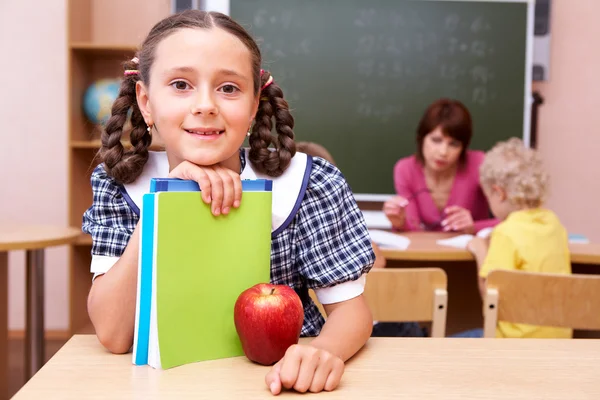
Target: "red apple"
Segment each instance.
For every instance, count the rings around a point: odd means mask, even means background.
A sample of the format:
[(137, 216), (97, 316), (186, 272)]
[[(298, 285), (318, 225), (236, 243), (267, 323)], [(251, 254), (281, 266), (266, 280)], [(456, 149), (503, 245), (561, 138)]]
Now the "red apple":
[(281, 359), (290, 346), (298, 343), (304, 317), (303, 305), (299, 297), (293, 289), (286, 285), (277, 285), (262, 283), (253, 286), (240, 294), (235, 304), (234, 313), (234, 320), (236, 329), (242, 345), (243, 350), (248, 359), (263, 365), (272, 365)]

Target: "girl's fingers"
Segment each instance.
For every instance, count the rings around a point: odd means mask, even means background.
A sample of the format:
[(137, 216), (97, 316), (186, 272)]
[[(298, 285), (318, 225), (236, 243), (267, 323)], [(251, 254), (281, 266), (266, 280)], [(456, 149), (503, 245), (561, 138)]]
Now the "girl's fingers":
[(326, 381), (324, 388), (325, 391), (331, 391), (335, 389), (339, 384), (344, 371), (344, 363), (339, 359), (334, 365)]
[(287, 351), (282, 361), (280, 373), (280, 378), (282, 386), (288, 389), (293, 388), (295, 384), (298, 377), (301, 361), (302, 350), (300, 346), (296, 345), (292, 345)]
[(217, 216), (221, 214), (221, 210), (223, 202), (224, 192), (223, 186), (223, 182), (221, 178), (217, 172), (211, 169), (205, 169), (205, 171), (208, 176), (210, 181), (211, 191), (211, 208), (213, 215)]
[(319, 366), (319, 354), (318, 350), (312, 354), (305, 352), (301, 360), (300, 366), (297, 378), (295, 383), (293, 387), (296, 391), (303, 393), (307, 391), (310, 388), (318, 366)]
[(228, 214), (231, 206), (233, 206), (234, 200), (234, 192), (235, 190), (233, 177), (223, 168), (217, 168), (216, 172), (220, 179), (222, 183), (223, 192), (223, 196), (221, 208), (221, 212), (224, 214)]
[(234, 196), (233, 207), (239, 207), (241, 203), (242, 193), (242, 185), (240, 176), (234, 172), (228, 169), (227, 170), (228, 172), (232, 177), (234, 188)]
[(282, 360), (281, 360), (277, 363), (276, 363), (265, 377), (265, 382), (272, 394), (275, 395), (279, 394), (281, 391), (281, 386), (282, 388), (280, 377), (280, 371)]
[(203, 202), (211, 204), (211, 210), (214, 215), (227, 214), (232, 206), (239, 207), (242, 195), (242, 188), (240, 176), (234, 172), (226, 168), (220, 167), (202, 167), (186, 161), (180, 164), (169, 173), (169, 177), (196, 181), (200, 187)]
[(211, 203), (211, 192), (212, 186), (208, 175), (204, 169), (187, 161), (180, 164), (169, 173), (169, 177), (196, 181), (200, 187), (202, 199), (206, 204)]

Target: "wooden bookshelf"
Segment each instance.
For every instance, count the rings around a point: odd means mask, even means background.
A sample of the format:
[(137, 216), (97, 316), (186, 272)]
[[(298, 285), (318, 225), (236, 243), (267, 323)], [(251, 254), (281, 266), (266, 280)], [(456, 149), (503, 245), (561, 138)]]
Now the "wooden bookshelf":
[[(73, 140), (75, 141), (71, 141), (71, 148), (74, 149), (98, 149), (102, 146), (100, 140)], [(121, 143), (127, 143), (125, 142), (121, 141), (123, 142)]]
[(92, 244), (92, 239), (90, 235), (83, 233), (82, 233), (80, 237), (76, 240), (75, 245), (78, 246), (91, 246)]
[(100, 54), (105, 53), (105, 54), (126, 53), (134, 52), (137, 50), (137, 46), (121, 45), (113, 45), (101, 43), (81, 42), (74, 42), (70, 44), (70, 49), (74, 51)]
[[(171, 0), (154, 0), (149, 2), (144, 0), (69, 0), (67, 6), (67, 16), (68, 30), (67, 38), (68, 62), (68, 130), (69, 134), (68, 163), (68, 178), (69, 224), (77, 228), (81, 228), (83, 212), (92, 204), (92, 192), (90, 184), (90, 176), (98, 161), (96, 156), (100, 145), (100, 135), (102, 127), (94, 125), (86, 118), (82, 108), (83, 94), (90, 84), (102, 78), (121, 78), (123, 73), (122, 63), (134, 56), (138, 46), (154, 24), (170, 13)], [(84, 234), (70, 247), (69, 256), (70, 280), (70, 333), (93, 332), (87, 313), (87, 297), (91, 284), (92, 277), (90, 270), (92, 241), (89, 235)], [(126, 134), (122, 143), (127, 147), (131, 147)], [(153, 146), (153, 151), (161, 148)]]
[[(71, 142), (71, 149), (100, 149), (101, 145), (100, 140), (76, 140)], [(159, 144), (154, 144), (154, 143), (150, 146), (150, 150), (159, 151), (165, 149)], [(123, 146), (127, 149), (131, 147), (131, 143), (127, 140), (122, 140), (121, 142)]]

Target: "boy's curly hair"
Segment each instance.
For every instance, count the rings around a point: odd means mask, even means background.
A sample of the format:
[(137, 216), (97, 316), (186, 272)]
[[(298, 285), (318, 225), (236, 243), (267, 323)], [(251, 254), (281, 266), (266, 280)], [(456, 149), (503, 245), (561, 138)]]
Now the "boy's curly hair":
[(487, 191), (493, 184), (505, 189), (509, 201), (518, 206), (532, 208), (541, 207), (546, 197), (549, 184), (549, 177), (544, 168), (539, 154), (533, 149), (525, 147), (521, 139), (512, 138), (504, 142), (500, 142), (487, 152), (484, 161), (480, 167), (480, 183)]

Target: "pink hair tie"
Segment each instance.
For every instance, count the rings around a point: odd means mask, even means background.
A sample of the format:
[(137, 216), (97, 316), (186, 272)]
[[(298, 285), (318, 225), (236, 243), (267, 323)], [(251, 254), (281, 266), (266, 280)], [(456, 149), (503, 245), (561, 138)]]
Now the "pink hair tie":
[(273, 78), (274, 77), (270, 76), (265, 84), (261, 87), (261, 91), (265, 89), (267, 87), (273, 83)]
[[(140, 72), (136, 69), (129, 69), (124, 71), (124, 75), (127, 76), (136, 75)], [(133, 57), (131, 60), (131, 62), (137, 65), (139, 62), (139, 61), (138, 57)]]
[[(273, 78), (271, 74), (270, 76), (265, 84), (261, 87), (261, 91), (263, 90), (271, 84), (273, 83)], [(260, 71), (260, 76), (262, 77), (264, 75), (265, 71), (266, 70), (262, 69)]]

